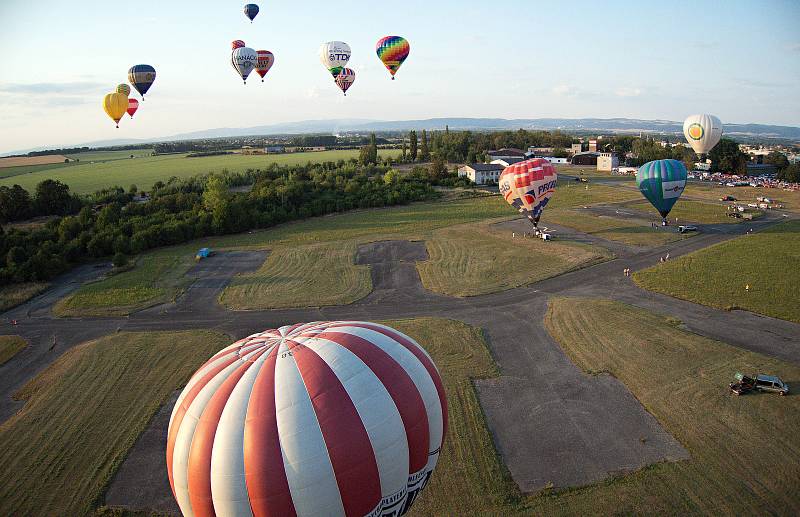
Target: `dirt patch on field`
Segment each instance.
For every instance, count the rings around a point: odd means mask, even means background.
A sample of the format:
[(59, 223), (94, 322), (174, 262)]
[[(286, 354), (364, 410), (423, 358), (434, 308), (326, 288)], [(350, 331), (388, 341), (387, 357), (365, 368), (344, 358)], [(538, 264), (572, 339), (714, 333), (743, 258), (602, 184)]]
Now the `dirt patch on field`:
[(64, 163), (68, 158), (63, 155), (49, 155), (45, 156), (31, 156), (0, 158), (0, 168), (23, 166), (40, 165), (59, 163)]

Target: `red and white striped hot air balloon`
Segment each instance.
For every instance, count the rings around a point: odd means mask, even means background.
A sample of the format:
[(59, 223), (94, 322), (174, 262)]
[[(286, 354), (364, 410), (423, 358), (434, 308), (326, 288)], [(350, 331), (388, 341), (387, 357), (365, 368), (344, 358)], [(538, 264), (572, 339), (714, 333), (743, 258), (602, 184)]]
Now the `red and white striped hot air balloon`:
[(172, 490), (184, 515), (261, 515), (265, 516), (316, 515), (403, 515), (427, 483), (436, 464), (447, 428), (447, 404), (441, 379), (431, 358), (413, 339), (389, 327), (368, 322), (336, 321), (293, 325), (252, 335), (220, 351), (195, 373), (178, 398), (170, 420), (167, 447), (167, 469)]

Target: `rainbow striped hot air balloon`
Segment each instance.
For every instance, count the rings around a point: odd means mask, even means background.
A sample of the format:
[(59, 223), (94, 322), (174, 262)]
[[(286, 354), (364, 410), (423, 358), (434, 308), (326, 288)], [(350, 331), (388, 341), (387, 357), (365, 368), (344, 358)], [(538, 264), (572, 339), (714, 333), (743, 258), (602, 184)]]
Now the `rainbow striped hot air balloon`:
[(407, 40), (399, 36), (385, 36), (378, 41), (376, 45), (376, 52), (379, 58), (390, 73), (393, 81), (396, 73), (399, 68), (408, 56), (410, 51), (410, 46)]
[(169, 425), (166, 453), (168, 480), (183, 515), (239, 515), (300, 516), (307, 515), (400, 516), (407, 512), (427, 484), (436, 466), (447, 430), (447, 401), (441, 377), (428, 353), (410, 337), (385, 325), (355, 321), (330, 321), (285, 326), (249, 336), (220, 351), (192, 376), (175, 404)]
[(685, 189), (687, 174), (684, 164), (680, 161), (672, 159), (650, 161), (638, 169), (636, 177), (638, 187), (646, 199), (656, 208), (663, 219), (662, 224), (666, 225), (666, 217)]

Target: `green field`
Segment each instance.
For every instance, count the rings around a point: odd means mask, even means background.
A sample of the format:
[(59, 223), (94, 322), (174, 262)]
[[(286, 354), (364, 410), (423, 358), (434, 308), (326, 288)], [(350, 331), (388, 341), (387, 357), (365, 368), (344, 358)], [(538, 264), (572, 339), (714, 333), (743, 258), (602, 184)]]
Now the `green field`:
[(722, 309), (743, 309), (778, 318), (800, 322), (800, 270), (797, 266), (800, 262), (800, 221), (789, 221), (760, 232), (737, 238), (635, 273), (634, 280), (641, 287), (684, 299)]
[(614, 186), (591, 183), (579, 183), (567, 180), (559, 180), (558, 186), (542, 216), (543, 222), (552, 208), (587, 206), (595, 204), (616, 203), (641, 199), (641, 194), (636, 190), (621, 188)]
[(60, 163), (33, 165), (26, 165), (0, 168), (0, 184), (5, 185), (9, 185), (15, 183), (19, 183), (25, 179), (23, 178), (19, 178), (15, 180), (1, 181), (5, 179), (18, 177), (22, 175), (39, 172), (57, 169), (61, 169), (77, 165), (76, 163), (72, 162), (70, 163)]
[(15, 356), (16, 354), (27, 346), (27, 342), (22, 337), (13, 335), (0, 335), (0, 366), (2, 365)]
[(117, 468), (156, 412), (173, 391), (185, 383), (189, 377), (208, 357), (232, 341), (229, 337), (217, 333), (198, 331), (148, 333), (119, 333), (72, 348), (22, 388), (16, 396), (27, 401), (24, 407), (0, 426), (0, 515), (85, 515), (91, 513)]
[(673, 228), (665, 229), (661, 227), (653, 228), (632, 220), (612, 217), (595, 215), (590, 212), (578, 208), (572, 209), (561, 208), (548, 210), (546, 221), (543, 215), (542, 224), (551, 222), (556, 224), (569, 227), (601, 238), (638, 246), (658, 246), (681, 239), (690, 237), (695, 234), (680, 234)]
[(504, 290), (528, 284), (609, 258), (611, 254), (602, 249), (564, 241), (546, 242), (540, 239), (512, 238), (509, 232), (502, 231), (487, 223), (473, 224), (438, 229), (425, 241), (430, 260), (416, 263), (423, 286), (430, 290), (452, 296), (472, 296)]
[(165, 248), (140, 256), (132, 269), (112, 275), (103, 280), (85, 284), (72, 294), (61, 300), (53, 307), (53, 313), (59, 317), (74, 316), (121, 316), (157, 304), (173, 300), (189, 282), (182, 276), (194, 263), (195, 246), (183, 245), (176, 247)]
[(690, 453), (691, 460), (656, 464), (636, 472), (583, 488), (544, 493), (528, 501), (527, 514), (544, 515), (800, 515), (797, 481), (800, 477), (800, 437), (795, 431), (800, 425), (800, 397), (758, 393), (737, 397), (729, 393), (727, 386), (736, 371), (748, 373), (767, 372), (778, 375), (793, 385), (800, 377), (800, 367), (680, 330), (672, 320), (621, 303), (599, 300), (557, 298), (552, 301), (545, 321), (548, 329), (572, 360), (586, 372), (606, 372), (621, 381), (633, 395)]
[[(68, 185), (73, 192), (85, 194), (107, 187), (120, 186), (126, 189), (132, 184), (136, 184), (141, 191), (149, 191), (156, 181), (166, 181), (171, 177), (186, 178), (200, 174), (223, 171), (240, 172), (250, 169), (264, 168), (273, 163), (284, 165), (293, 165), (314, 162), (334, 161), (358, 157), (359, 150), (346, 150), (270, 155), (242, 155), (238, 154), (192, 158), (188, 158), (183, 154), (150, 156), (148, 150), (138, 152), (148, 155), (133, 159), (123, 158), (132, 154), (136, 155), (136, 151), (120, 151), (79, 153), (73, 156), (80, 158), (80, 164), (65, 164), (65, 167), (34, 172), (0, 180), (0, 185), (10, 186), (16, 183), (32, 192), (37, 184), (46, 179), (58, 180)], [(400, 151), (388, 150), (380, 150), (380, 156), (396, 156)]]
[(99, 162), (119, 160), (129, 160), (131, 156), (137, 158), (150, 157), (154, 151), (151, 147), (146, 149), (107, 151), (91, 151), (80, 153), (70, 154), (64, 155), (73, 160), (77, 160), (80, 162)]
[(27, 282), (29, 283), (16, 284), (0, 287), (0, 312), (3, 312), (20, 304), (35, 296), (45, 290), (50, 284), (43, 282)]
[(369, 294), (372, 288), (369, 267), (356, 265), (352, 262), (356, 252), (356, 244), (353, 240), (339, 243), (329, 243), (305, 245), (293, 247), (280, 247), (274, 250), (263, 266), (255, 272), (236, 276), (220, 297), (220, 303), (231, 309), (264, 309), (309, 306), (341, 305), (351, 303)]

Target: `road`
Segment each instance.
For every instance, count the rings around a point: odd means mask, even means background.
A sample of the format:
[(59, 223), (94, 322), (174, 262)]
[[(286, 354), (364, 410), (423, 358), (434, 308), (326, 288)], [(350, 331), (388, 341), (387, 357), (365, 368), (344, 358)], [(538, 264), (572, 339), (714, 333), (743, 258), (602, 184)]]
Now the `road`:
[[(364, 299), (346, 306), (255, 311), (228, 311), (212, 302), (235, 273), (256, 268), (267, 256), (260, 252), (223, 253), (189, 272), (196, 278), (192, 288), (175, 302), (136, 313), (127, 318), (56, 318), (45, 308), (55, 300), (48, 292), (2, 316), (22, 322), (16, 327), (4, 326), (0, 333), (18, 333), (31, 342), (30, 346), (0, 368), (0, 419), (4, 420), (20, 407), (10, 398), (12, 393), (73, 345), (115, 331), (149, 331), (204, 328), (217, 330), (239, 338), (264, 329), (302, 321), (344, 319), (377, 320), (426, 316), (456, 319), (483, 328), (501, 376), (475, 383), (495, 444), (513, 478), (523, 492), (534, 492), (546, 486), (578, 486), (602, 480), (613, 473), (633, 470), (657, 461), (686, 459), (688, 454), (615, 378), (608, 376), (588, 376), (574, 366), (544, 328), (543, 319), (550, 296), (581, 296), (609, 298), (681, 319), (690, 331), (800, 365), (800, 325), (743, 311), (721, 311), (639, 289), (622, 271), (626, 267), (637, 270), (655, 265), (667, 252), (674, 258), (721, 242), (752, 228), (755, 233), (784, 219), (779, 213), (771, 213), (754, 223), (704, 227), (698, 236), (654, 248), (628, 246), (560, 227), (557, 235), (609, 248), (615, 255), (615, 259), (512, 290), (468, 298), (452, 298), (427, 291), (421, 284), (414, 263), (427, 257), (424, 242), (386, 241), (361, 246), (355, 262), (370, 265), (374, 290)], [(109, 488), (106, 503), (171, 512), (175, 510), (163, 472), (165, 417), (157, 416), (132, 450)], [(527, 231), (526, 220), (498, 223), (510, 233)], [(56, 348), (51, 347), (52, 336), (56, 336)]]

